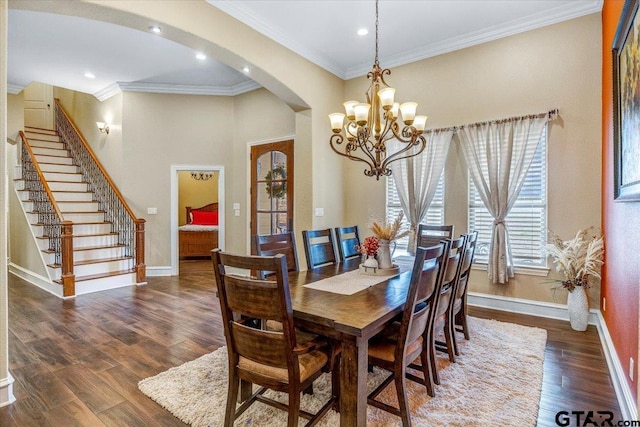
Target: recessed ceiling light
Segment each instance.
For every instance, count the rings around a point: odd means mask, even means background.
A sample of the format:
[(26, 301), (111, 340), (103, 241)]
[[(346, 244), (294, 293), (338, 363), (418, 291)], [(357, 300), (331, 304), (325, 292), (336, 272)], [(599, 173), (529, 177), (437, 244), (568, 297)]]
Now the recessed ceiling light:
[(242, 71), (246, 74), (248, 74), (250, 72), (250, 68), (248, 66), (244, 66), (242, 69)]
[(369, 32), (367, 28), (361, 28), (357, 30), (357, 34), (360, 36), (364, 36), (368, 34), (368, 32)]
[(158, 34), (160, 34), (162, 31), (161, 27), (157, 26), (150, 26), (149, 29), (152, 32)]
[(92, 79), (94, 79), (96, 77), (93, 73), (89, 72), (85, 72), (84, 76), (87, 78)]
[(197, 53), (196, 56), (197, 59), (200, 60), (205, 60), (207, 58), (205, 54), (201, 53)]

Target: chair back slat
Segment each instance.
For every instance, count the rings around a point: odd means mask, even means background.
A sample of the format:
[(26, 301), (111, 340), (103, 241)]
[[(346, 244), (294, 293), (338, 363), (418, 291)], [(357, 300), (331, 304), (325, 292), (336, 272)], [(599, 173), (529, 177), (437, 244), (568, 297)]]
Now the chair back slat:
[[(283, 254), (286, 258), (288, 272), (295, 272), (299, 271), (299, 265), (295, 240), (295, 236), (293, 232), (286, 232), (286, 233), (267, 235), (252, 235), (252, 251), (255, 255), (262, 256), (274, 256), (278, 254)], [(265, 271), (257, 274), (262, 278), (272, 272)]]
[[(228, 274), (225, 278), (225, 284), (227, 303), (229, 307), (234, 313), (238, 313), (252, 318), (274, 320), (280, 321), (282, 317), (286, 314), (283, 309), (277, 287), (277, 283), (262, 280), (258, 280), (247, 277), (241, 277)], [(252, 304), (247, 304), (247, 301), (252, 301)]]
[(416, 240), (417, 246), (427, 247), (437, 245), (442, 239), (450, 239), (453, 237), (454, 229), (454, 225), (437, 225), (419, 224), (417, 237)]
[(456, 292), (456, 299), (464, 298), (463, 297), (466, 291), (469, 277), (475, 254), (478, 232), (474, 231), (467, 234), (467, 240), (464, 252), (462, 256), (462, 261), (458, 281)]
[(361, 255), (356, 248), (360, 245), (359, 229), (358, 226), (351, 226), (347, 227), (336, 227), (335, 230), (336, 237), (339, 254), (341, 261), (344, 262), (349, 259), (360, 257)]
[(231, 326), (232, 339), (234, 344), (234, 350), (240, 356), (256, 362), (278, 368), (286, 368), (288, 365), (287, 353), (290, 349), (288, 345), (283, 332), (277, 332), (267, 331), (250, 327), (234, 322)]
[(333, 234), (331, 229), (324, 229), (320, 230), (306, 230), (302, 232), (304, 245), (308, 268), (311, 269), (324, 265), (337, 263)]

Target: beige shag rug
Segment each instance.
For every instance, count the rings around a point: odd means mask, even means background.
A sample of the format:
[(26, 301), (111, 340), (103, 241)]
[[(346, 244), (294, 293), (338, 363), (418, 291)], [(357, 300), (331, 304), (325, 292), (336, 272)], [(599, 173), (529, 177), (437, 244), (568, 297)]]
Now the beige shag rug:
[[(424, 386), (407, 380), (413, 426), (454, 426), (491, 425), (532, 426), (536, 424), (543, 373), (543, 363), (546, 338), (546, 330), (490, 320), (469, 318), (471, 341), (459, 340), (460, 354), (455, 363), (450, 363), (443, 353), (438, 358), (441, 385), (436, 386), (436, 395), (433, 399), (427, 395)], [(140, 390), (185, 423), (198, 427), (223, 426), (227, 388), (227, 351), (223, 348), (139, 382)], [(286, 426), (286, 413), (256, 401), (234, 425), (273, 426)], [(301, 407), (314, 413), (327, 400), (330, 392), (330, 376), (325, 374), (315, 382), (313, 396), (303, 395)], [(399, 418), (373, 407), (368, 406), (367, 426), (397, 426), (401, 424)], [(339, 414), (331, 410), (317, 425), (326, 427), (339, 425)], [(388, 373), (377, 369), (368, 378), (369, 391), (384, 379)], [(395, 389), (392, 383), (378, 398), (396, 406)], [(269, 391), (274, 396), (286, 403), (288, 395)]]

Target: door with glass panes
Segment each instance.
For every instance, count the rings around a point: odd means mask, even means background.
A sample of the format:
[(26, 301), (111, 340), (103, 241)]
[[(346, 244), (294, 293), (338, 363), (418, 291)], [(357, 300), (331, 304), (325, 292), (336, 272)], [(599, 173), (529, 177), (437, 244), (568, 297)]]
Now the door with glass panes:
[(293, 214), (293, 140), (251, 146), (251, 234), (267, 235), (284, 233), (292, 230)]

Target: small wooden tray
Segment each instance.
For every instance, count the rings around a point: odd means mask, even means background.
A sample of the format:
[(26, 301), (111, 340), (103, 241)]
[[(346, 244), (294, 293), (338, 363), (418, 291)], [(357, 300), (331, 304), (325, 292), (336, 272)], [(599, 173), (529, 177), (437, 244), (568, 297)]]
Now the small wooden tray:
[(376, 268), (370, 267), (366, 267), (362, 264), (359, 265), (359, 270), (361, 274), (383, 276), (395, 275), (399, 273), (399, 266), (394, 264), (393, 263), (393, 267), (386, 269)]

